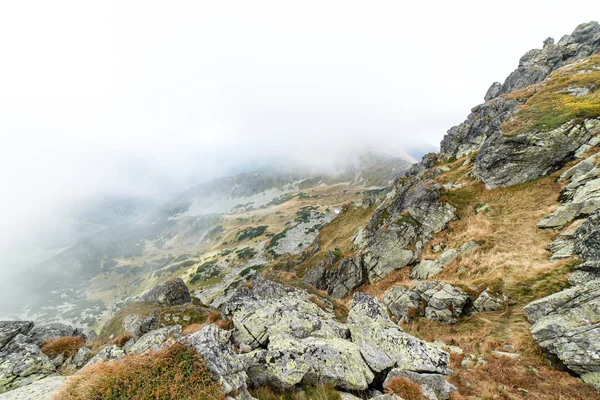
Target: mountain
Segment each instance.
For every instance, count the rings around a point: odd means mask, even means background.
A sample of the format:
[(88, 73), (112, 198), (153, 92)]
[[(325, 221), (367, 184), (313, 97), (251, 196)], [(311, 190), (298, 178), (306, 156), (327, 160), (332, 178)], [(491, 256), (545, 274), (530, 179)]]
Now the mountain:
[[(19, 368), (1, 368), (0, 383), (6, 391), (61, 368), (75, 370), (87, 362), (121, 361), (82, 370), (61, 389), (63, 398), (83, 398), (90, 393), (169, 389), (185, 399), (191, 385), (180, 376), (200, 377), (211, 398), (266, 399), (280, 398), (413, 399), (600, 399), (600, 182), (600, 24), (590, 21), (555, 43), (547, 38), (542, 49), (528, 51), (504, 83), (494, 83), (463, 123), (450, 129), (442, 141), (440, 153), (429, 153), (386, 187), (375, 185), (364, 169), (333, 177), (262, 171), (239, 175), (192, 188), (138, 223), (144, 233), (134, 249), (123, 247), (118, 235), (110, 234), (119, 249), (103, 272), (90, 279), (85, 298), (114, 304), (108, 319), (97, 326), (100, 352), (94, 357), (80, 339), (80, 364), (62, 355), (53, 364), (40, 347), (39, 334), (50, 329), (26, 322), (5, 322), (0, 325), (0, 359), (14, 367), (26, 360), (35, 371), (21, 377)], [(44, 337), (74, 341), (78, 333), (71, 327)], [(382, 180), (396, 171), (387, 167), (376, 175)], [(197, 364), (162, 364), (174, 360), (199, 360)], [(137, 373), (150, 377), (139, 383), (132, 378)], [(118, 386), (125, 376), (130, 386)], [(213, 216), (218, 222), (200, 222)]]

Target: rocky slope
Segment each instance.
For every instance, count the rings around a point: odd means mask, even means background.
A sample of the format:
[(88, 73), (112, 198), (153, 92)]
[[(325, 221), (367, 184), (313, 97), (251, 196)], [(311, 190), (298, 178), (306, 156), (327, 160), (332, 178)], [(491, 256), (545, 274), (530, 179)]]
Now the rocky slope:
[[(557, 399), (600, 399), (600, 281), (598, 232), (600, 225), (600, 172), (597, 161), (600, 139), (600, 25), (594, 22), (581, 25), (557, 43), (547, 38), (543, 49), (529, 51), (503, 84), (495, 83), (487, 92), (484, 103), (474, 108), (464, 123), (449, 130), (442, 143), (440, 153), (427, 155), (387, 190), (365, 193), (362, 202), (339, 207), (335, 219), (320, 221), (326, 210), (301, 207), (290, 225), (264, 241), (259, 240), (266, 230), (256, 226), (237, 231), (229, 240), (254, 238), (256, 247), (236, 254), (220, 252), (191, 271), (192, 295), (182, 280), (169, 281), (132, 302), (108, 322), (100, 335), (97, 354), (87, 364), (130, 362), (132, 356), (182, 343), (199, 353), (226, 396), (241, 399), (301, 396), (311, 387), (326, 385), (333, 390), (332, 398), (355, 399)], [(42, 354), (32, 323), (4, 322), (0, 331), (0, 390), (10, 390), (55, 373), (56, 366), (75, 361), (53, 360)], [(294, 227), (314, 235), (311, 244), (296, 240), (296, 246), (277, 245), (295, 237)], [(235, 264), (244, 254), (257, 262)], [(120, 334), (127, 334), (125, 343), (110, 342)], [(222, 288), (226, 267), (233, 271)], [(304, 226), (315, 218), (320, 222)]]

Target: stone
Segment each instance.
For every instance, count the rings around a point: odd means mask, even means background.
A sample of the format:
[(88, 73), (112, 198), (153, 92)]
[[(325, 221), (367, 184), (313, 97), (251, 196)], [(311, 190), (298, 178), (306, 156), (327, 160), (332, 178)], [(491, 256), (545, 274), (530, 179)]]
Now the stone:
[(390, 368), (398, 368), (402, 370), (446, 374), (450, 372), (448, 368), (449, 354), (433, 345), (407, 334), (397, 325), (392, 322), (388, 315), (385, 306), (374, 297), (361, 293), (356, 293), (353, 297), (347, 323), (351, 333), (352, 342), (358, 345), (366, 362), (373, 371), (378, 373)]
[(324, 290), (333, 297), (340, 299), (346, 297), (350, 292), (363, 284), (366, 280), (366, 272), (363, 267), (362, 259), (357, 256), (352, 256), (343, 258), (339, 260), (331, 260), (323, 261), (314, 268), (307, 272), (303, 278), (305, 282), (310, 284), (320, 290)]
[(464, 243), (460, 248), (460, 253), (461, 255), (469, 253), (474, 251), (481, 247), (477, 242), (473, 241), (471, 241)]
[(125, 348), (128, 354), (137, 354), (149, 351), (157, 351), (165, 348), (176, 342), (181, 335), (182, 330), (180, 325), (173, 325), (151, 331), (145, 334), (137, 341), (132, 345)]
[(157, 286), (142, 296), (142, 300), (148, 302), (163, 306), (170, 306), (179, 305), (191, 302), (191, 298), (189, 290), (181, 278), (176, 278)]
[(248, 372), (255, 385), (268, 383), (273, 386), (281, 388), (290, 388), (298, 384), (314, 385), (320, 382), (329, 383), (346, 390), (366, 390), (374, 378), (374, 374), (364, 361), (359, 346), (349, 341), (339, 338), (324, 338), (310, 337), (299, 339), (285, 335), (271, 336), (267, 350), (258, 350), (246, 356), (251, 360)]
[(125, 356), (125, 352), (116, 345), (109, 345), (101, 350), (100, 352), (93, 357), (87, 362), (86, 367), (101, 362), (108, 362), (106, 361), (116, 360)]
[(60, 389), (66, 380), (68, 378), (61, 376), (50, 376), (34, 382), (28, 385), (8, 392), (0, 395), (0, 400), (51, 400)]
[(0, 351), (9, 342), (16, 336), (19, 334), (27, 335), (28, 333), (34, 326), (33, 322), (27, 321), (0, 321)]
[(48, 357), (42, 353), (38, 346), (30, 342), (30, 338), (19, 333), (10, 340), (0, 351), (0, 393), (21, 387), (54, 373), (56, 368)]
[(497, 311), (501, 310), (506, 307), (507, 297), (503, 295), (499, 295), (493, 294), (488, 288), (481, 293), (473, 303), (472, 308), (477, 312), (488, 312)]
[(430, 391), (434, 393), (434, 399), (445, 400), (449, 399), (451, 393), (457, 390), (455, 387), (446, 381), (443, 375), (437, 374), (420, 373), (409, 371), (405, 371), (398, 369), (392, 369), (388, 374), (383, 384), (383, 388), (386, 389), (390, 381), (397, 377), (403, 377), (420, 385), (424, 391)]
[(85, 337), (82, 330), (73, 327), (69, 325), (58, 323), (55, 323), (46, 325), (36, 326), (32, 328), (28, 335), (31, 342), (39, 346), (46, 340), (55, 339), (62, 337), (69, 336), (76, 336)]
[(132, 336), (137, 340), (143, 335), (151, 331), (156, 328), (157, 322), (156, 317), (152, 315), (148, 317), (143, 317), (139, 315), (135, 314), (129, 314), (123, 321), (123, 329), (126, 334), (130, 334)]
[(202, 356), (209, 370), (220, 383), (225, 394), (243, 392), (247, 395), (246, 375), (244, 362), (235, 354), (229, 342), (231, 333), (220, 329), (216, 325), (212, 324), (205, 327), (199, 331), (187, 336), (182, 337), (180, 341), (193, 348)]
[(459, 256), (459, 252), (454, 249), (450, 249), (441, 254), (437, 260), (423, 260), (416, 266), (411, 270), (411, 279), (427, 279), (432, 276), (433, 276), (442, 271), (442, 270)]
[(84, 346), (79, 349), (73, 358), (71, 362), (71, 363), (74, 367), (78, 369), (81, 368), (86, 365), (86, 364), (91, 358), (92, 351), (88, 348)]

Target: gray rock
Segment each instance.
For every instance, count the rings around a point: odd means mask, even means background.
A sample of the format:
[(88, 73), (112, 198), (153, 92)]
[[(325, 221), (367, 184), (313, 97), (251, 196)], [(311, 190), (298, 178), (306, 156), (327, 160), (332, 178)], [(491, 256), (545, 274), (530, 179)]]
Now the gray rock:
[(464, 254), (466, 254), (474, 251), (481, 247), (478, 243), (473, 241), (469, 241), (460, 246), (460, 251), (461, 255)]
[(302, 280), (310, 284), (318, 289), (327, 291), (328, 294), (335, 298), (344, 298), (353, 290), (357, 288), (366, 281), (366, 272), (363, 267), (362, 259), (357, 256), (353, 256), (343, 258), (339, 260), (331, 260), (323, 261), (314, 268), (306, 273)]
[(123, 322), (123, 328), (125, 333), (133, 336), (137, 340), (143, 335), (155, 329), (157, 324), (156, 317), (152, 315), (148, 317), (143, 317), (136, 314), (131, 314), (126, 316)]
[(351, 307), (348, 317), (348, 324), (353, 342), (361, 348), (361, 352), (366, 362), (373, 371), (378, 373), (390, 368), (398, 368), (402, 370), (446, 374), (450, 372), (448, 368), (449, 355), (437, 347), (407, 334), (397, 325), (391, 321), (383, 304), (373, 297), (362, 293), (356, 293), (353, 298)]
[(225, 394), (240, 392), (247, 394), (247, 388), (246, 383), (247, 377), (244, 363), (234, 352), (229, 342), (230, 336), (230, 332), (219, 329), (216, 325), (211, 324), (197, 332), (181, 338), (182, 342), (194, 348), (203, 358), (208, 368), (214, 376), (221, 384)]
[(9, 342), (16, 336), (19, 334), (27, 335), (28, 333), (34, 326), (33, 322), (27, 321), (0, 321), (0, 350)]
[(486, 93), (483, 100), (487, 101), (496, 98), (500, 92), (502, 87), (502, 84), (498, 82), (494, 82), (490, 87)]
[(158, 329), (145, 334), (136, 342), (132, 345), (124, 348), (128, 354), (136, 354), (143, 353), (147, 351), (157, 351), (165, 348), (176, 342), (180, 336), (182, 331), (180, 325), (174, 325)]
[(69, 325), (59, 323), (55, 323), (46, 325), (36, 326), (32, 328), (28, 335), (31, 342), (39, 346), (46, 340), (55, 339), (62, 337), (69, 336), (80, 336), (85, 338), (82, 330), (73, 327)]
[(408, 371), (404, 371), (399, 369), (392, 369), (388, 374), (383, 384), (383, 388), (386, 389), (392, 379), (399, 377), (404, 377), (420, 385), (424, 391), (430, 391), (434, 393), (433, 399), (447, 400), (452, 392), (456, 391), (455, 387), (446, 381), (444, 376), (439, 374), (434, 374), (420, 373)]
[(494, 294), (487, 289), (481, 293), (473, 303), (473, 309), (477, 312), (486, 312), (497, 311), (505, 308), (507, 300), (507, 296)]
[(50, 376), (37, 381), (25, 386), (0, 395), (0, 400), (51, 400), (56, 393), (62, 386), (67, 378), (62, 376)]
[(105, 362), (121, 358), (125, 356), (125, 352), (116, 345), (111, 345), (104, 348), (97, 354), (88, 361), (86, 365), (87, 366), (93, 365), (100, 362)]
[(37, 345), (30, 343), (29, 338), (20, 333), (15, 336), (4, 346), (0, 352), (0, 393), (21, 387), (43, 378), (55, 372), (55, 367), (50, 359), (43, 353)]
[(92, 353), (90, 349), (84, 346), (79, 349), (73, 358), (71, 362), (71, 363), (74, 367), (78, 369), (81, 368), (86, 365), (87, 362), (91, 359), (91, 355)]
[(142, 300), (148, 302), (157, 304), (163, 306), (170, 306), (179, 305), (191, 302), (191, 298), (189, 290), (181, 278), (177, 278), (157, 286), (142, 296)]
[(437, 274), (442, 271), (442, 270), (459, 256), (459, 252), (454, 249), (450, 249), (441, 254), (437, 260), (423, 260), (416, 266), (411, 270), (411, 279), (426, 279)]

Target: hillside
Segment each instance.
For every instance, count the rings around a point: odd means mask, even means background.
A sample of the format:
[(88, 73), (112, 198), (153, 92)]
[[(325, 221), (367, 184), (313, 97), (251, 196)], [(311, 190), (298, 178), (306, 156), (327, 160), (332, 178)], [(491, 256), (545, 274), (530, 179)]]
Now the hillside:
[[(600, 399), (600, 95), (600, 24), (590, 21), (555, 43), (549, 37), (542, 48), (527, 52), (504, 83), (494, 83), (463, 123), (447, 131), (439, 153), (430, 153), (384, 188), (385, 176), (352, 171), (333, 181), (321, 176), (303, 180), (295, 174), (256, 173), (236, 176), (191, 189), (145, 220), (160, 229), (143, 238), (144, 248), (125, 251), (118, 236), (109, 234), (120, 246), (109, 268), (91, 276), (84, 300), (114, 304), (111, 316), (70, 354), (47, 353), (47, 341), (81, 337), (81, 332), (67, 326), (54, 331), (25, 322), (0, 322), (0, 393), (43, 379), (56, 390), (57, 399), (85, 399), (101, 393), (132, 393), (128, 384), (146, 393), (168, 393), (167, 397), (194, 398), (185, 382), (192, 378), (207, 399), (393, 399)], [(75, 375), (65, 383), (50, 376), (57, 370)], [(128, 368), (150, 378), (144, 380), (128, 376)]]

